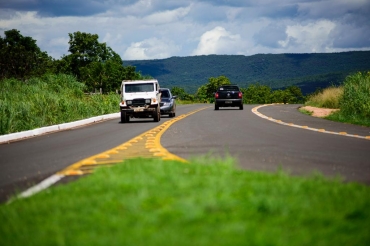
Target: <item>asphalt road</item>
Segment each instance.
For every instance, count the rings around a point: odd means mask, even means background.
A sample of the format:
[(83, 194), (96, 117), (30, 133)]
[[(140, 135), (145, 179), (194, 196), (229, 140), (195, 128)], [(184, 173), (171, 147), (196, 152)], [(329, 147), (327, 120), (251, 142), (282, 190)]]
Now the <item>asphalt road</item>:
[[(282, 125), (259, 117), (250, 111), (258, 105), (245, 105), (243, 111), (232, 108), (226, 108), (216, 111), (212, 108), (200, 112), (187, 119), (180, 121), (163, 134), (161, 141), (163, 146), (169, 151), (183, 158), (188, 159), (195, 156), (209, 154), (216, 157), (228, 154), (236, 158), (239, 166), (244, 169), (260, 171), (275, 171), (280, 168), (292, 174), (303, 175), (310, 175), (317, 171), (327, 176), (333, 177), (339, 175), (346, 181), (355, 181), (370, 184), (370, 140), (356, 138), (339, 135), (311, 131), (304, 129)], [(370, 136), (370, 128), (334, 122), (302, 114), (298, 110), (298, 105), (275, 105), (261, 108), (257, 111), (267, 116), (290, 123), (338, 132), (344, 132), (366, 136)]]
[[(143, 119), (134, 119), (130, 122), (122, 125), (119, 118), (99, 123), (77, 128), (31, 138), (24, 140), (12, 142), (8, 144), (0, 144), (0, 202), (5, 201), (13, 192), (23, 190), (38, 183), (44, 179), (80, 160), (113, 148), (157, 126), (170, 119), (166, 116), (163, 116), (160, 122), (153, 122), (153, 118)], [(199, 108), (204, 107), (204, 105), (184, 105), (177, 108), (177, 115), (185, 114)]]
[[(214, 110), (212, 105), (198, 104), (196, 105), (182, 105), (177, 107), (177, 116), (206, 106), (210, 107), (183, 119), (175, 123), (162, 135), (161, 144), (170, 152), (186, 159), (196, 156), (210, 154), (217, 158), (228, 154), (235, 157), (240, 167), (248, 170), (269, 171), (275, 171), (280, 168), (293, 174), (302, 175), (308, 175), (316, 171), (328, 176), (340, 175), (347, 181), (354, 181), (370, 184), (370, 140), (356, 138), (311, 131), (299, 128), (282, 125), (262, 118), (252, 112), (252, 108), (258, 105), (245, 105), (243, 111), (236, 108), (222, 108), (218, 111)], [(170, 118), (164, 117), (157, 124), (150, 119), (136, 120), (126, 124), (120, 124), (118, 119), (111, 120), (87, 126), (0, 145), (0, 201), (4, 201), (12, 193), (16, 190), (22, 190), (32, 185), (80, 160), (115, 147), (163, 123)], [(339, 132), (345, 131), (352, 134), (370, 136), (370, 129), (363, 127), (331, 122), (301, 114), (297, 110), (298, 105), (275, 105), (261, 108), (257, 111), (267, 116), (287, 122)]]

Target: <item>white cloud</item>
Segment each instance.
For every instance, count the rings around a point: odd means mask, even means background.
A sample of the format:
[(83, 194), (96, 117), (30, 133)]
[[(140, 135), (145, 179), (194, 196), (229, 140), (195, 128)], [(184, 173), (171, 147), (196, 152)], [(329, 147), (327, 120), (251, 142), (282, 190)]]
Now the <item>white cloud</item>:
[(151, 38), (138, 42), (131, 43), (130, 47), (127, 48), (123, 56), (123, 60), (139, 60), (156, 59), (167, 58), (171, 56), (171, 54), (178, 52), (181, 48), (169, 40), (166, 40), (154, 38)]
[(287, 26), (286, 30), (287, 38), (284, 40), (278, 42), (283, 48), (296, 49), (305, 51), (307, 53), (324, 52), (331, 48), (332, 48), (332, 40), (330, 39), (330, 35), (331, 31), (335, 28), (336, 24), (334, 22), (326, 20), (321, 20), (316, 22), (307, 24), (306, 25), (300, 24), (293, 25)]
[(149, 24), (154, 25), (166, 24), (177, 21), (186, 16), (189, 12), (191, 8), (191, 6), (184, 8), (180, 8), (172, 10), (168, 10), (160, 12), (155, 13), (150, 15), (145, 18), (145, 22)]
[(35, 1), (32, 5), (29, 1), (19, 0), (15, 1), (6, 1), (6, 6), (0, 4), (0, 32), (16, 28), (24, 36), (29, 36), (36, 40), (41, 49), (58, 60), (64, 54), (68, 54), (68, 33), (79, 31), (99, 35), (99, 42), (104, 42), (124, 59), (157, 59), (170, 57), (209, 54), (237, 54), (252, 55), (258, 53), (292, 53), (333, 52), (370, 49), (370, 0), (332, 0), (318, 1), (296, 0), (264, 0), (255, 3), (250, 1), (204, 0), (179, 0), (173, 1), (151, 0), (107, 0), (103, 5), (93, 4), (96, 0), (87, 0), (79, 5), (88, 7), (83, 15), (77, 10), (75, 1), (64, 1), (59, 9), (47, 1)]
[(238, 44), (242, 42), (239, 34), (234, 35), (225, 30), (226, 29), (222, 27), (218, 26), (213, 29), (204, 33), (200, 38), (200, 41), (197, 48), (192, 52), (192, 55), (196, 55), (217, 54), (226, 54), (230, 51), (236, 49), (237, 49)]

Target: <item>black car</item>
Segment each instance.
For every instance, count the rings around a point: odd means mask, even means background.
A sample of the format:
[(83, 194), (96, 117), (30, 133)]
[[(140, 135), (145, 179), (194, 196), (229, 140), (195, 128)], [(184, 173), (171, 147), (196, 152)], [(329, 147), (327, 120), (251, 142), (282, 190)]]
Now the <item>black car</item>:
[(215, 110), (219, 110), (219, 107), (239, 107), (240, 110), (243, 110), (243, 95), (240, 89), (237, 85), (224, 85), (220, 86), (215, 94)]
[(161, 96), (160, 111), (161, 115), (169, 115), (169, 117), (174, 117), (176, 113), (176, 103), (175, 99), (178, 97), (172, 95), (170, 89), (166, 88), (160, 88)]

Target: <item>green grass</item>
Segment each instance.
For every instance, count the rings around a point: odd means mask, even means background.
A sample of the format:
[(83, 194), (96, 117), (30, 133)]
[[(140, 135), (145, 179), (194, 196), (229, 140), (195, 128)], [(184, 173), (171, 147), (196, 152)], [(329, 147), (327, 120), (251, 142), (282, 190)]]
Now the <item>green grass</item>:
[(314, 112), (303, 109), (299, 108), (299, 111), (304, 114), (309, 115), (311, 116), (313, 113)]
[(304, 105), (310, 106), (328, 108), (336, 108), (341, 109), (324, 118), (329, 119), (329, 120), (366, 126), (370, 127), (370, 71), (362, 73), (360, 72), (347, 76), (341, 87), (329, 87), (318, 93), (310, 96)]
[(65, 75), (45, 75), (39, 78), (32, 78), (25, 82), (13, 79), (2, 80), (0, 90), (0, 135), (27, 130), (84, 119), (94, 116), (117, 112), (119, 111), (119, 96), (115, 94), (105, 95), (86, 95), (83, 93), (84, 85), (76, 80), (73, 76)]
[(328, 180), (319, 175), (308, 177), (293, 177), (281, 171), (274, 173), (247, 172), (236, 168), (232, 159), (216, 160), (204, 159), (192, 160), (189, 165), (178, 162), (146, 159), (135, 159), (113, 167), (100, 169), (92, 175), (80, 179), (67, 185), (56, 186), (26, 199), (17, 200), (9, 204), (0, 204), (0, 245), (90, 245), (263, 245), (308, 245), (370, 245), (370, 188), (364, 185), (353, 183), (343, 183), (338, 180)]
[(186, 100), (176, 99), (176, 104), (181, 105), (194, 104), (195, 102), (190, 100)]
[(339, 112), (335, 112), (324, 118), (326, 119), (338, 122), (346, 123), (364, 126), (370, 127), (370, 118), (362, 118), (355, 115), (346, 115)]
[(358, 73), (348, 76), (344, 82), (344, 90), (343, 95), (340, 99), (340, 106), (341, 114), (346, 116), (350, 118), (365, 119), (370, 119), (370, 71), (366, 73)]

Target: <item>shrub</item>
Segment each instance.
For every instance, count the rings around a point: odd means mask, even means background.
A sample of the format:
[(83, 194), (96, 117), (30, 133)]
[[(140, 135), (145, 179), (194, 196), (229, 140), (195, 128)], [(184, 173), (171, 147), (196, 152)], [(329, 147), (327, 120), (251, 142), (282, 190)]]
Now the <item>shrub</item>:
[(343, 93), (343, 87), (337, 87), (333, 86), (323, 90), (316, 94), (309, 96), (308, 100), (305, 104), (318, 107), (329, 108), (339, 108), (339, 102), (342, 97)]
[(348, 76), (345, 81), (343, 86), (344, 90), (343, 95), (340, 100), (340, 107), (341, 113), (347, 116), (354, 118), (365, 118), (370, 119), (370, 70), (369, 72), (363, 73), (359, 72), (355, 74)]

